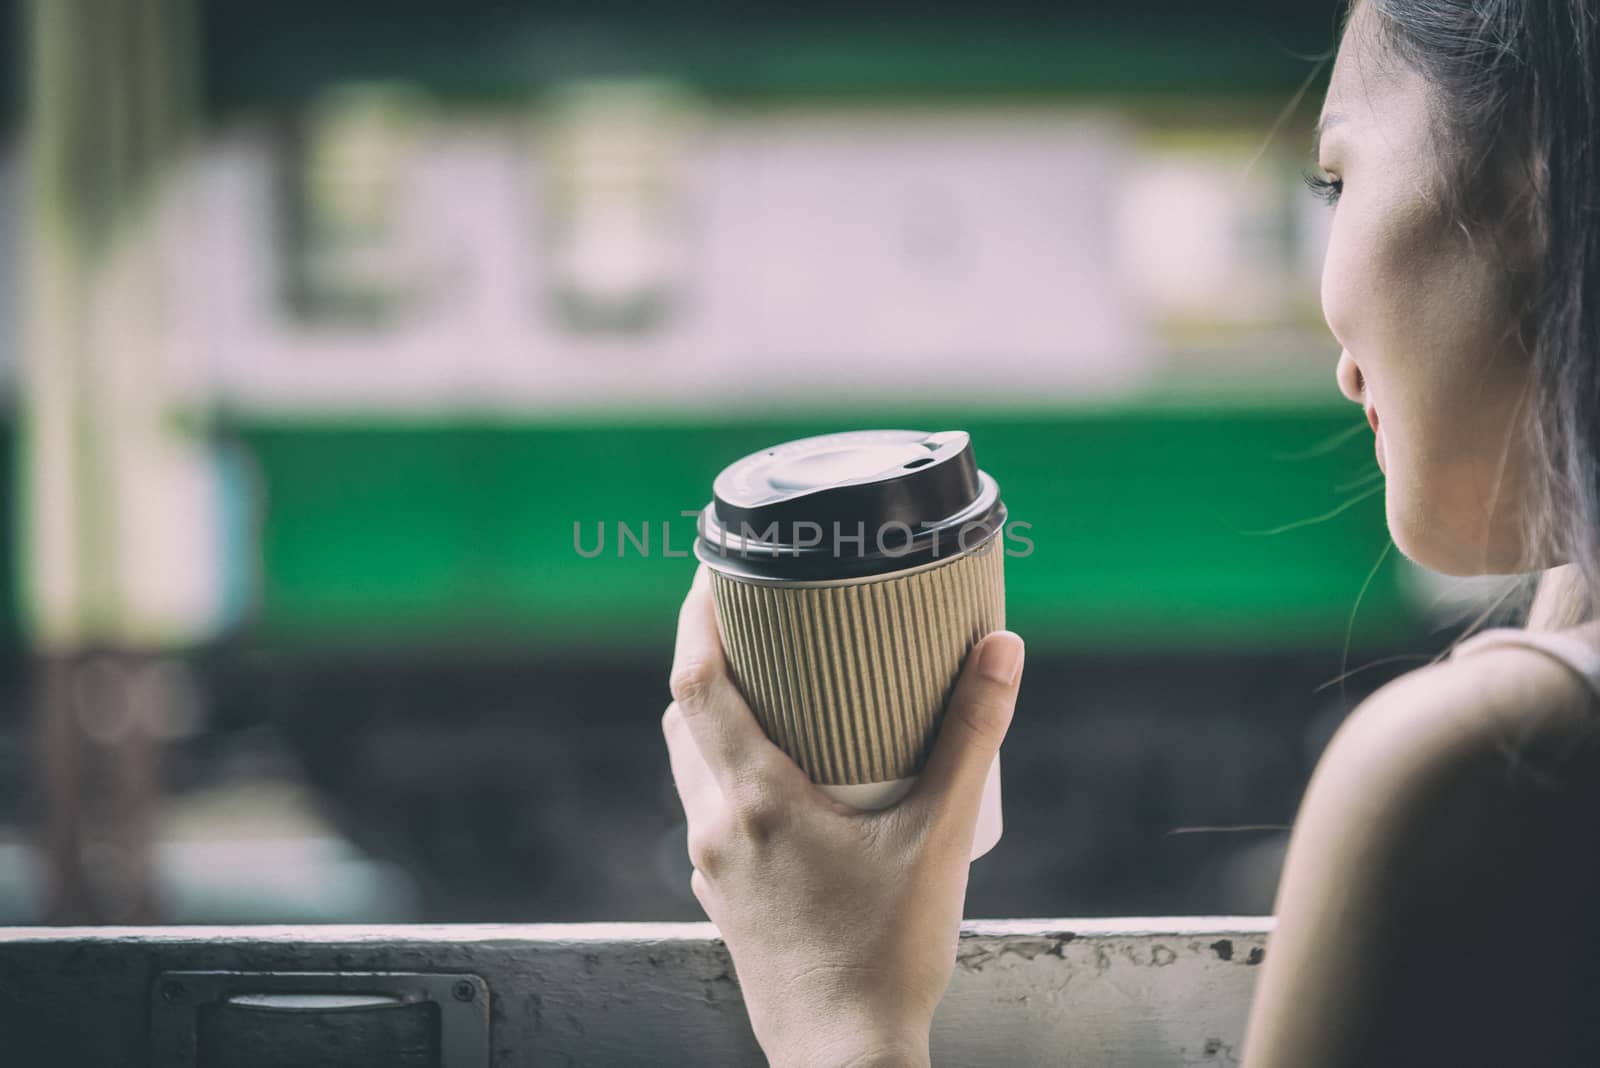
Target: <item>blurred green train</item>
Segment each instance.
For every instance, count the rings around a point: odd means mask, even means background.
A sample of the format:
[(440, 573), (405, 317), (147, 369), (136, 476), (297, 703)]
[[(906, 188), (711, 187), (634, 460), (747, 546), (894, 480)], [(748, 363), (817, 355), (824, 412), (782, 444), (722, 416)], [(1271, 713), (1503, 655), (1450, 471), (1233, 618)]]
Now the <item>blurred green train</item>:
[[(1007, 559), (1007, 624), (1029, 639), (1031, 687), (1007, 773), (1035, 804), (1009, 809), (1013, 896), (974, 899), (984, 915), (1065, 913), (1030, 893), (1017, 848), (1060, 834), (1057, 853), (1031, 861), (1037, 879), (1076, 879), (1080, 912), (1238, 911), (1244, 906), (1210, 884), (1162, 896), (1224, 853), (1147, 837), (1176, 822), (1260, 824), (1287, 820), (1328, 710), (1318, 685), (1375, 654), (1426, 646), (1439, 584), (1393, 551), (1367, 424), (1334, 385), (1335, 346), (1319, 331), (1304, 212), (1284, 197), (1297, 152), (1271, 146), (1278, 121), (1303, 123), (1326, 74), (1309, 55), (1330, 47), (1335, 5), (1133, 3), (1117, 7), (1069, 2), (979, 13), (961, 4), (809, 5), (804, 12), (756, 11), (716, 0), (673, 15), (640, 3), (415, 3), (200, 6), (210, 223), (191, 306), (223, 387), (191, 413), (194, 439), (240, 461), (225, 496), (241, 614), (196, 652), (217, 724), (276, 722), (352, 837), (423, 878), (429, 919), (517, 917), (535, 900), (544, 918), (663, 917), (661, 885), (673, 886), (682, 918), (696, 914), (676, 876), (645, 886), (638, 870), (682, 853), (654, 732), (679, 603), (692, 573), (693, 518), (725, 464), (778, 441), (859, 427), (966, 429), (1030, 545)], [(1062, 254), (1092, 287), (1068, 315), (1043, 291), (1033, 308), (1081, 346), (1058, 357), (999, 334), (1030, 315), (1016, 293), (1038, 280), (1024, 257), (994, 291), (1003, 308), (994, 345), (972, 336), (944, 350), (968, 378), (859, 376), (870, 355), (753, 348), (739, 390), (709, 389), (734, 361), (648, 366), (622, 350), (666, 314), (649, 284), (607, 307), (584, 298), (585, 256), (549, 257), (567, 273), (525, 303), (577, 332), (613, 331), (612, 362), (535, 372), (498, 353), (466, 403), (438, 367), (471, 356), (505, 321), (460, 332), (405, 330), (412, 243), (367, 245), (391, 188), (361, 176), (395, 146), (364, 125), (426, 96), (456, 142), (456, 176), (534, 113), (544, 155), (570, 162), (532, 193), (556, 224), (506, 211), (503, 228), (523, 227), (490, 267), (418, 272), (455, 296), (517, 260), (521, 244), (568, 240), (611, 150), (593, 130), (641, 134), (647, 148), (672, 147), (673, 93), (640, 110), (603, 86), (680, 86), (756, 143), (768, 125), (821, 113), (885, 127), (898, 115), (1086, 115), (1084, 136), (1174, 163), (1140, 192), (1144, 224), (1129, 231), (1162, 314), (1145, 333), (1100, 314), (1128, 282), (1090, 248)], [(425, 221), (472, 247), (502, 224), (423, 197)], [(962, 238), (912, 218), (905, 254), (950, 263)], [(1183, 247), (1162, 205), (1199, 176), (1198, 227)], [(271, 262), (271, 301), (252, 311), (227, 287)], [(1229, 241), (1250, 285), (1188, 257)], [(0, 586), (5, 634), (21, 648), (16, 570)], [(1077, 788), (1084, 816), (1063, 831), (1056, 796)], [(1270, 227), (1226, 205), (1266, 196)], [(342, 109), (338, 139), (317, 134), (331, 99)], [(550, 875), (548, 897), (535, 895), (525, 864)], [(1117, 174), (1089, 170), (1080, 186), (1101, 191)], [(1102, 223), (1098, 204), (1074, 209), (1093, 234)], [(913, 321), (894, 345), (939, 333)], [(968, 388), (988, 366), (1004, 388)], [(1181, 756), (1232, 777), (1207, 782)], [(15, 516), (15, 479), (0, 486)]]
[[(1388, 548), (1370, 444), (1359, 431), (1360, 415), (1337, 394), (1328, 358), (1284, 355), (1279, 364), (1303, 363), (1287, 389), (1268, 376), (1252, 387), (1219, 386), (1198, 372), (1098, 400), (960, 404), (868, 397), (734, 414), (731, 406), (594, 404), (500, 416), (235, 412), (222, 421), (252, 457), (265, 492), (258, 589), (247, 632), (272, 644), (480, 642), (576, 650), (665, 647), (691, 563), (665, 557), (659, 538), (670, 524), (673, 551), (685, 549), (714, 473), (734, 457), (786, 438), (868, 425), (970, 429), (982, 464), (999, 479), (1015, 518), (1031, 523), (1032, 554), (1009, 560), (1009, 621), (1046, 648), (1284, 649), (1387, 645), (1417, 630), (1421, 610), (1405, 593), (1403, 560)], [(1189, 95), (1254, 98), (1269, 116), (1319, 76), (1300, 52), (1331, 43), (1332, 4), (1286, 13), (1266, 4), (1229, 3), (1204, 12), (1162, 3), (1117, 19), (1083, 3), (976, 17), (957, 5), (766, 13), (736, 20), (715, 4), (671, 17), (637, 5), (480, 7), (444, 18), (433, 4), (401, 5), (380, 34), (360, 4), (309, 22), (263, 9), (217, 7), (207, 38), (212, 106), (221, 118), (291, 110), (339, 80), (403, 78), (448, 101), (512, 100), (580, 76), (624, 74), (676, 79), (717, 101), (762, 108), (808, 103), (958, 102), (968, 106), (1057, 99), (1119, 100), (1134, 108)], [(574, 532), (625, 522), (655, 530), (654, 553), (579, 555)]]

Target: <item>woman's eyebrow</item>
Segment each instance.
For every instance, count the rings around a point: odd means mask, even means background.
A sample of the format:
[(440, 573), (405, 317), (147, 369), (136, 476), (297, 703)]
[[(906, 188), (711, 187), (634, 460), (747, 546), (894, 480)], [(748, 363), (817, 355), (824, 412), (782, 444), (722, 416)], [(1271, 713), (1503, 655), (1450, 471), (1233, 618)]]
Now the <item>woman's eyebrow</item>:
[(1314, 130), (1312, 140), (1312, 153), (1314, 159), (1321, 156), (1321, 142), (1324, 134), (1328, 129), (1345, 121), (1345, 117), (1342, 113), (1332, 112), (1323, 115)]

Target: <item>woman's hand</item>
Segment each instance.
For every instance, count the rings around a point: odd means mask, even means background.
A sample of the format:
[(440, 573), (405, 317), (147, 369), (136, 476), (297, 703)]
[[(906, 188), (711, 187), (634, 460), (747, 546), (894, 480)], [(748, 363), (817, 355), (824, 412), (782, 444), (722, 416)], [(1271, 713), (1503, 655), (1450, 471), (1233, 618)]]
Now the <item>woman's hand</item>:
[(884, 811), (861, 811), (831, 800), (764, 734), (727, 670), (704, 564), (681, 608), (670, 703), (662, 719), (673, 773), (687, 818), (692, 890), (728, 945), (756, 1037), (774, 1065), (926, 1064), (930, 1021), (952, 975), (980, 799), (988, 772), (1011, 720), (1024, 655), (1021, 639), (1008, 631), (991, 634), (969, 656), (927, 764), (905, 799)]

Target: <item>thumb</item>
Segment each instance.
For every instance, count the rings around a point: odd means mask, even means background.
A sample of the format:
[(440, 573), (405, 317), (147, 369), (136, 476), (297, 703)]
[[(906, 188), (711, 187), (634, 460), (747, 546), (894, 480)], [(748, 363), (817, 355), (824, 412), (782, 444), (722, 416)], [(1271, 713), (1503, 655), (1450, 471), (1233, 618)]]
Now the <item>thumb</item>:
[(1010, 725), (1019, 686), (1024, 656), (1024, 643), (1016, 633), (1000, 630), (985, 637), (968, 656), (945, 713), (935, 746), (903, 805), (922, 810), (915, 814), (930, 824), (969, 836), (975, 832), (978, 809), (989, 770)]

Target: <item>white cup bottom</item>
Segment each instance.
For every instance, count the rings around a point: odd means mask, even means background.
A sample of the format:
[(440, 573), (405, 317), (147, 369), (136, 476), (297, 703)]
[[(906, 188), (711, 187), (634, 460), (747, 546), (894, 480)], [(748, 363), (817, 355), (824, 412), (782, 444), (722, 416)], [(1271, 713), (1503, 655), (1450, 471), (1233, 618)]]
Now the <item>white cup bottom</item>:
[[(913, 777), (863, 784), (818, 784), (820, 789), (834, 799), (858, 809), (877, 810), (892, 806), (907, 794), (917, 779)], [(998, 753), (991, 765), (984, 787), (976, 824), (972, 851), (968, 860), (975, 860), (986, 853), (998, 842), (1003, 830), (999, 773), (999, 757)]]

